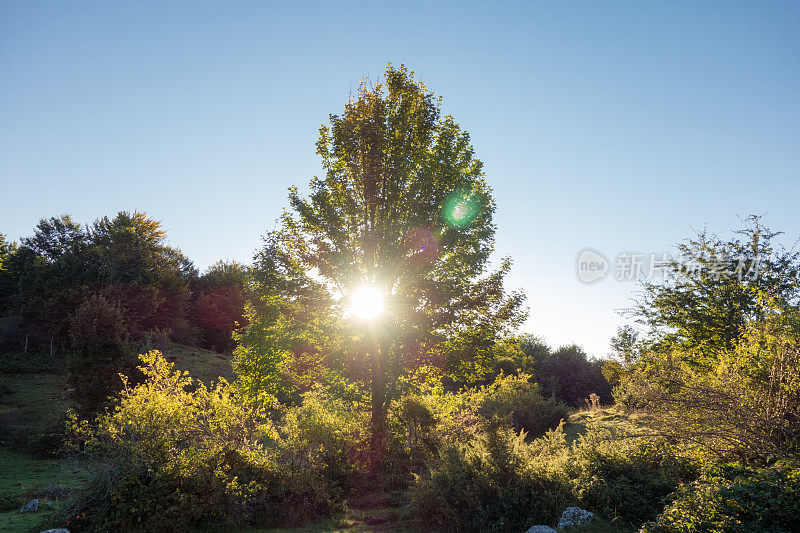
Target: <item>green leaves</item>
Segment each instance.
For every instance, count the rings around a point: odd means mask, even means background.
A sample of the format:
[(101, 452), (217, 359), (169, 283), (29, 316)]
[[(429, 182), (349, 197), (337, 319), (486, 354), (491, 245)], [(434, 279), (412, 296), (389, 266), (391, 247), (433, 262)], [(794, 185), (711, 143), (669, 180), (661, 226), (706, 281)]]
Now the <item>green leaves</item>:
[(678, 245), (680, 257), (671, 261), (668, 267), (666, 280), (660, 283), (646, 282), (641, 300), (627, 313), (651, 328), (651, 343), (655, 349), (672, 347), (691, 351), (697, 356), (695, 363), (700, 366), (711, 365), (718, 355), (734, 348), (748, 323), (764, 319), (775, 306), (796, 306), (800, 301), (800, 252), (776, 250), (771, 241), (780, 233), (770, 231), (762, 225), (760, 217), (752, 216), (747, 219), (747, 226), (735, 232), (737, 236), (726, 241), (706, 231), (700, 232), (696, 237)]
[[(252, 331), (266, 332), (249, 358), (279, 349), (287, 356), (294, 348), (277, 329), (284, 319), (289, 329), (305, 332), (301, 341), (310, 344), (337, 372), (363, 379), (363, 367), (371, 365), (369, 382), (384, 381), (392, 388), (418, 364), (430, 365), (433, 360), (442, 370), (481, 374), (496, 339), (522, 319), (522, 293), (505, 294), (502, 282), (511, 265), (506, 259), (494, 273), (486, 271), (494, 243), (493, 215), (496, 207), (470, 140), (450, 116), (441, 116), (440, 101), (405, 67), (388, 67), (381, 82), (363, 82), (340, 114), (331, 115), (329, 124), (322, 126), (316, 146), (326, 175), (310, 179), (310, 192), (306, 197), (294, 186), (289, 191), (289, 206), (265, 250), (272, 259), (263, 275), (271, 280), (256, 287), (261, 295), (273, 294), (281, 303), (275, 307), (254, 308)], [(363, 284), (379, 288), (384, 294), (385, 312), (368, 330), (345, 312), (351, 293)], [(252, 333), (243, 333), (243, 357)], [(296, 306), (302, 308), (303, 320), (295, 319)]]

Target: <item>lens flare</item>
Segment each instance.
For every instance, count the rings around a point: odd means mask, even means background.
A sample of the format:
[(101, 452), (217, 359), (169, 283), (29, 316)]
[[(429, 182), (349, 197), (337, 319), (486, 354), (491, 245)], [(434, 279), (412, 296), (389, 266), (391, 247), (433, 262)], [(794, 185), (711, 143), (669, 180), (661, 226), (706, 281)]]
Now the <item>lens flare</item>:
[(352, 293), (350, 303), (350, 309), (353, 315), (364, 320), (371, 320), (382, 314), (384, 307), (383, 295), (380, 290), (372, 286), (361, 286)]
[(459, 191), (448, 196), (444, 204), (442, 212), (442, 216), (446, 224), (454, 228), (462, 228), (467, 226), (480, 214), (483, 204), (480, 195), (463, 191)]

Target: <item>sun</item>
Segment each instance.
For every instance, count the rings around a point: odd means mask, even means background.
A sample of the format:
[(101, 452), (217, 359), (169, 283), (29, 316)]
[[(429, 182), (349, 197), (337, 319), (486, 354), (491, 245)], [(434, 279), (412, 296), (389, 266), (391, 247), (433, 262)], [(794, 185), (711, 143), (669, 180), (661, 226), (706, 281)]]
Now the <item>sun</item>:
[(372, 320), (381, 314), (384, 309), (383, 294), (376, 287), (370, 286), (361, 286), (354, 291), (351, 296), (350, 309), (353, 315), (364, 320)]

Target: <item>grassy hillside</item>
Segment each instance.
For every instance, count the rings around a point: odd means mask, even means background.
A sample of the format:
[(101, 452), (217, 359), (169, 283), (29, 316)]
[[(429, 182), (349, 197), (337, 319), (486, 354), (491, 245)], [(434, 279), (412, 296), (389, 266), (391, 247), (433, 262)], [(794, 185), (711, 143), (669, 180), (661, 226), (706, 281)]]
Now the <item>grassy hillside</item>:
[(233, 379), (233, 374), (230, 357), (207, 350), (174, 344), (164, 354), (168, 361), (173, 362), (177, 369), (188, 371), (191, 376), (207, 384), (218, 379), (219, 377), (223, 377), (229, 381)]
[[(33, 367), (29, 365), (24, 372), (3, 372), (0, 376), (0, 442), (25, 447), (37, 447), (37, 443), (32, 441), (45, 437), (55, 429), (60, 427), (68, 409), (72, 406), (66, 374), (56, 372), (57, 368), (44, 368), (39, 365)], [(173, 345), (163, 353), (167, 359), (175, 364), (176, 368), (187, 371), (194, 377), (208, 384), (216, 380), (221, 376), (229, 380), (234, 378), (229, 357), (206, 350), (178, 345)], [(19, 355), (13, 354), (12, 358), (16, 359)]]
[[(40, 531), (50, 515), (57, 509), (70, 490), (80, 485), (83, 479), (81, 465), (71, 460), (54, 458), (51, 448), (58, 446), (68, 408), (73, 407), (66, 375), (47, 365), (25, 363), (19, 354), (8, 354), (17, 372), (9, 372), (8, 364), (0, 375), (0, 532)], [(163, 354), (180, 369), (188, 371), (192, 376), (209, 384), (221, 376), (230, 380), (233, 376), (229, 357), (206, 350), (174, 345)], [(19, 514), (18, 510), (32, 498), (38, 498), (40, 504), (38, 513)]]

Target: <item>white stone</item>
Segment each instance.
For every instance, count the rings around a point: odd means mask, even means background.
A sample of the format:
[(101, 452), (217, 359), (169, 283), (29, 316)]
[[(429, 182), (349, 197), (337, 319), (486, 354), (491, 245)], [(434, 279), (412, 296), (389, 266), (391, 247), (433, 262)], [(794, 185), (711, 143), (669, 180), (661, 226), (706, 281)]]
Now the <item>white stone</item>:
[(558, 525), (559, 528), (580, 525), (590, 523), (594, 517), (594, 513), (582, 509), (578, 507), (568, 507), (563, 512)]
[(534, 525), (524, 533), (557, 533), (556, 530), (549, 526), (543, 525)]
[(25, 513), (34, 512), (38, 511), (39, 502), (38, 499), (33, 499), (20, 509), (19, 513)]

